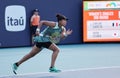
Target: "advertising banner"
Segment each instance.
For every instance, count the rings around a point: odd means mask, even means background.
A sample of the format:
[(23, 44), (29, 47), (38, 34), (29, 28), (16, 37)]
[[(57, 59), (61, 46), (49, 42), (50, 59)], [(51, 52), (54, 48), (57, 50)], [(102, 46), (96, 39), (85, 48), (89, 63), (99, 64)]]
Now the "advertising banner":
[(83, 30), (84, 42), (106, 42), (113, 41), (111, 42), (116, 41), (120, 41), (120, 1), (84, 1), (83, 4), (84, 7), (83, 12)]

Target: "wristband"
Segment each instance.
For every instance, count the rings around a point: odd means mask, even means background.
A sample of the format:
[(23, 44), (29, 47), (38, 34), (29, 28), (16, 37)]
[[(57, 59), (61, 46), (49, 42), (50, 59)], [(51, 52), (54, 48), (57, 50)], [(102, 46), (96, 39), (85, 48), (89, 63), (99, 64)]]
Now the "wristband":
[(40, 29), (38, 28), (35, 30), (38, 32), (40, 32)]
[(65, 33), (62, 34), (66, 37), (69, 36)]

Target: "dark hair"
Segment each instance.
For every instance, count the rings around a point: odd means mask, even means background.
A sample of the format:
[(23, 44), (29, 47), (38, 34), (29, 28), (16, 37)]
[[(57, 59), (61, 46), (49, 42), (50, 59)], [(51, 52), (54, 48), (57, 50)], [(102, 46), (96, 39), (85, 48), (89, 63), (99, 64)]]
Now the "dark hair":
[(64, 20), (68, 20), (68, 18), (61, 14), (56, 14), (57, 20), (59, 21)]

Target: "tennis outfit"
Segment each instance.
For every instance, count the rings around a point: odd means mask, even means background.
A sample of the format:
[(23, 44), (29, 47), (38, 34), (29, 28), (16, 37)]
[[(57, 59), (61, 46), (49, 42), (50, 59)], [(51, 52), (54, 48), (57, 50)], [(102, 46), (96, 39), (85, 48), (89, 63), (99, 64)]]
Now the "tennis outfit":
[(49, 26), (45, 29), (43, 30), (39, 36), (35, 36), (33, 39), (36, 44), (37, 47), (40, 48), (44, 47), (45, 48), (49, 48), (52, 43), (59, 43), (61, 38), (61, 34), (63, 30), (63, 28), (65, 27), (61, 26), (62, 27), (58, 26), (58, 22), (56, 22), (56, 26), (55, 27), (51, 27)]
[[(43, 30), (39, 36), (35, 36), (34, 39), (33, 37), (36, 47), (41, 48), (49, 48), (52, 43), (56, 43), (60, 42), (61, 34), (63, 30), (64, 27), (63, 26), (59, 27), (57, 22), (56, 21), (56, 25), (57, 26), (53, 27), (48, 26), (44, 31)], [(50, 67), (49, 70), (49, 72), (54, 72), (57, 73), (62, 71), (58, 69), (57, 69), (54, 67)], [(12, 68), (15, 75), (16, 73), (17, 75), (17, 71), (18, 65), (17, 63), (14, 63)]]

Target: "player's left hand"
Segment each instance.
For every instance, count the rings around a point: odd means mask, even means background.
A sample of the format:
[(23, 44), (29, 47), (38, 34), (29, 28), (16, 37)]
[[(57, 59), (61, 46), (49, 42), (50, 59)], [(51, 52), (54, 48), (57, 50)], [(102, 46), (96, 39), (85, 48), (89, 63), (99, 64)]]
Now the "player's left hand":
[(68, 29), (66, 32), (67, 35), (71, 35), (73, 31), (74, 30)]

